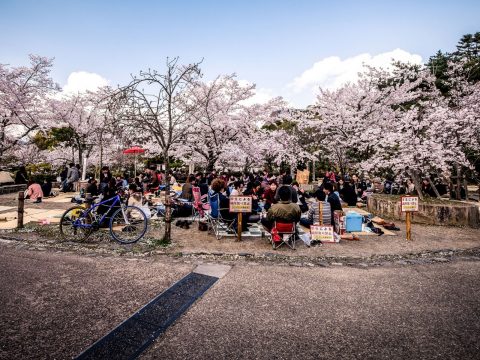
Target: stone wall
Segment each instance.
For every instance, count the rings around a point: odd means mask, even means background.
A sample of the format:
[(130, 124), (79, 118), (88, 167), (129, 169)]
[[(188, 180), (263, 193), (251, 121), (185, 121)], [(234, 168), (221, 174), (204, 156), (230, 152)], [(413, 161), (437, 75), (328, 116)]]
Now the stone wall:
[[(412, 222), (416, 223), (432, 225), (461, 226), (476, 228), (480, 228), (480, 210), (479, 206), (473, 203), (467, 203), (451, 201), (447, 200), (443, 201), (439, 200), (435, 200), (430, 202), (424, 202), (420, 201), (419, 207), (419, 211), (415, 213), (412, 218)], [(368, 210), (374, 215), (390, 219), (399, 220), (405, 220), (405, 214), (400, 211), (400, 196), (376, 195), (372, 195), (368, 197)]]
[(0, 186), (0, 195), (3, 194), (8, 194), (17, 192), (24, 191), (27, 189), (27, 185), (2, 185), (4, 186)]

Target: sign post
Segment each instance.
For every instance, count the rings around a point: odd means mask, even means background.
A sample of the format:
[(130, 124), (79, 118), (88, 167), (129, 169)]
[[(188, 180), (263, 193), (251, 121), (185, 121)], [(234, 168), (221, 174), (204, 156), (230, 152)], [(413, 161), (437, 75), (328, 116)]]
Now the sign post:
[(317, 240), (322, 242), (323, 243), (336, 243), (335, 239), (333, 226), (329, 225), (311, 225), (310, 228), (311, 236), (311, 240)]
[(252, 196), (231, 196), (229, 202), (229, 211), (232, 212), (237, 213), (237, 241), (241, 241), (242, 227), (242, 216), (244, 212), (248, 213), (252, 211)]
[(419, 198), (416, 196), (402, 196), (401, 199), (401, 212), (405, 212), (406, 218), (406, 238), (407, 242), (412, 240), (411, 233), (411, 222), (412, 214), (413, 212), (417, 212), (419, 207)]

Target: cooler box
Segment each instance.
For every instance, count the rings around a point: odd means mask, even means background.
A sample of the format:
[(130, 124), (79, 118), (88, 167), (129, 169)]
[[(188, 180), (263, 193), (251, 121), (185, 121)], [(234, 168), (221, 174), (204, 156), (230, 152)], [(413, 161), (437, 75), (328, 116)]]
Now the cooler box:
[(346, 232), (361, 232), (362, 230), (363, 216), (355, 212), (348, 212), (346, 215)]

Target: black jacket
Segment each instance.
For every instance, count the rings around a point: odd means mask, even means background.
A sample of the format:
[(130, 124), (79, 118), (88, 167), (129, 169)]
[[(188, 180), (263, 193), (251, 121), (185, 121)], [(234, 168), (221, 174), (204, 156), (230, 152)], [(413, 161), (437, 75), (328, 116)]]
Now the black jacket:
[(331, 222), (333, 225), (334, 221), (334, 211), (337, 210), (342, 210), (342, 207), (338, 196), (334, 193), (333, 192), (329, 194), (327, 198), (327, 202), (330, 204), (331, 212)]

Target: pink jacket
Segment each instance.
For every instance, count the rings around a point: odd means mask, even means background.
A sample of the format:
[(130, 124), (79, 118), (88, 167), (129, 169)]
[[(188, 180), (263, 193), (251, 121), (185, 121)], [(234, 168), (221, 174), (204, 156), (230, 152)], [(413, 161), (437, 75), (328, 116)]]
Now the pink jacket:
[(36, 200), (39, 198), (43, 198), (43, 194), (42, 189), (40, 185), (36, 183), (34, 183), (29, 186), (27, 190), (27, 194), (30, 198), (32, 200)]

